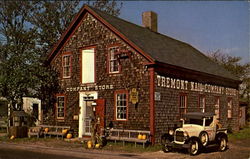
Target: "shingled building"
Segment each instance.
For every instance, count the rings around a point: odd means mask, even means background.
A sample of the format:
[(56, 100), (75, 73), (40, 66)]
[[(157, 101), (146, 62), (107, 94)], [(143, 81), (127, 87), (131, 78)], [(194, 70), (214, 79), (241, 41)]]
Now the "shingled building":
[(51, 66), (55, 68), (60, 74), (60, 86), (62, 91), (57, 93), (53, 119), (59, 125), (69, 125), (77, 131), (79, 137), (90, 135), (90, 127), (88, 115), (91, 104), (95, 101), (97, 103), (96, 110), (101, 117), (101, 126), (104, 127), (111, 123), (114, 128), (138, 130), (149, 130), (152, 136), (152, 142), (159, 142), (160, 136), (170, 128), (178, 124), (180, 119), (184, 113), (197, 111), (208, 112), (215, 112), (219, 118), (223, 126), (238, 130), (238, 112), (239, 108), (238, 97), (238, 86), (240, 81), (223, 68), (212, 61), (199, 51), (190, 45), (157, 32), (157, 15), (153, 12), (147, 12), (143, 14), (143, 26), (139, 26), (85, 5), (75, 17), (66, 31), (55, 46), (49, 56), (48, 60)]

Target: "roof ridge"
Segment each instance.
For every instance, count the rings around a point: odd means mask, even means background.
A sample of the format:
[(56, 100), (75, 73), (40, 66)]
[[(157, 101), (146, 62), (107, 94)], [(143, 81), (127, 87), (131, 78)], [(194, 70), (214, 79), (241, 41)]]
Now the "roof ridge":
[(119, 17), (114, 16), (107, 13), (99, 9), (93, 8), (92, 6), (86, 5), (93, 10), (101, 12), (103, 14), (108, 15), (106, 16), (111, 16), (111, 17), (125, 22), (133, 25), (140, 28), (148, 31), (155, 34), (159, 34), (160, 35), (171, 39), (174, 40), (178, 41), (187, 45), (190, 45), (191, 47), (191, 45), (187, 43), (182, 41), (166, 35), (162, 33), (158, 32), (155, 32), (151, 30), (148, 28), (142, 26), (138, 24), (134, 23), (131, 22), (126, 20)]

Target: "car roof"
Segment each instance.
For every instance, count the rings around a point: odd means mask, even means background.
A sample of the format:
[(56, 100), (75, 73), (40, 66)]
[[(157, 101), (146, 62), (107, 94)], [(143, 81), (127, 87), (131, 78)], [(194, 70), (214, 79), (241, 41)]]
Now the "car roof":
[(206, 112), (205, 113), (201, 112), (191, 112), (184, 114), (184, 117), (194, 119), (200, 119), (209, 117), (213, 117), (215, 114), (214, 113)]

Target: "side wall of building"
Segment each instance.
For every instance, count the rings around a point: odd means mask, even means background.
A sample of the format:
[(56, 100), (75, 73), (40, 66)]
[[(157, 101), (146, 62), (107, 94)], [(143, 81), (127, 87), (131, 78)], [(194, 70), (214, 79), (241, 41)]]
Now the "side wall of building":
[[(199, 98), (204, 96), (205, 100), (205, 112), (215, 112), (215, 107), (216, 101), (219, 97), (219, 113), (220, 117), (219, 118), (220, 122), (223, 126), (233, 130), (239, 130), (238, 119), (238, 111), (239, 107), (238, 98), (238, 91), (233, 89), (235, 93), (226, 94), (224, 87), (209, 87), (204, 85), (203, 90), (194, 89), (192, 85), (192, 81), (179, 79), (172, 76), (167, 75), (163, 76), (159, 76), (156, 72), (155, 77), (155, 95), (159, 97), (155, 99), (155, 125), (157, 142), (159, 142), (161, 134), (168, 132), (169, 128), (173, 128), (177, 126), (177, 127), (181, 125), (180, 118), (181, 118), (180, 105), (180, 96), (184, 94), (187, 98), (186, 112), (199, 112), (203, 111), (199, 107)], [(228, 118), (228, 100), (232, 100), (233, 107), (232, 108), (232, 118)]]

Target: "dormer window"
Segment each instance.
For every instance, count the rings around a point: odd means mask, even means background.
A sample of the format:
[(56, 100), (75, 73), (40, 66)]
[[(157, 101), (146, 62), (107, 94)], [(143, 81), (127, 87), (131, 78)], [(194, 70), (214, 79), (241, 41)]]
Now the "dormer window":
[(117, 45), (116, 47), (109, 47), (108, 50), (108, 67), (109, 73), (119, 73), (120, 71), (120, 65), (116, 55), (117, 55), (118, 49)]
[(65, 78), (70, 78), (71, 76), (71, 54), (64, 54), (62, 57), (62, 77)]

